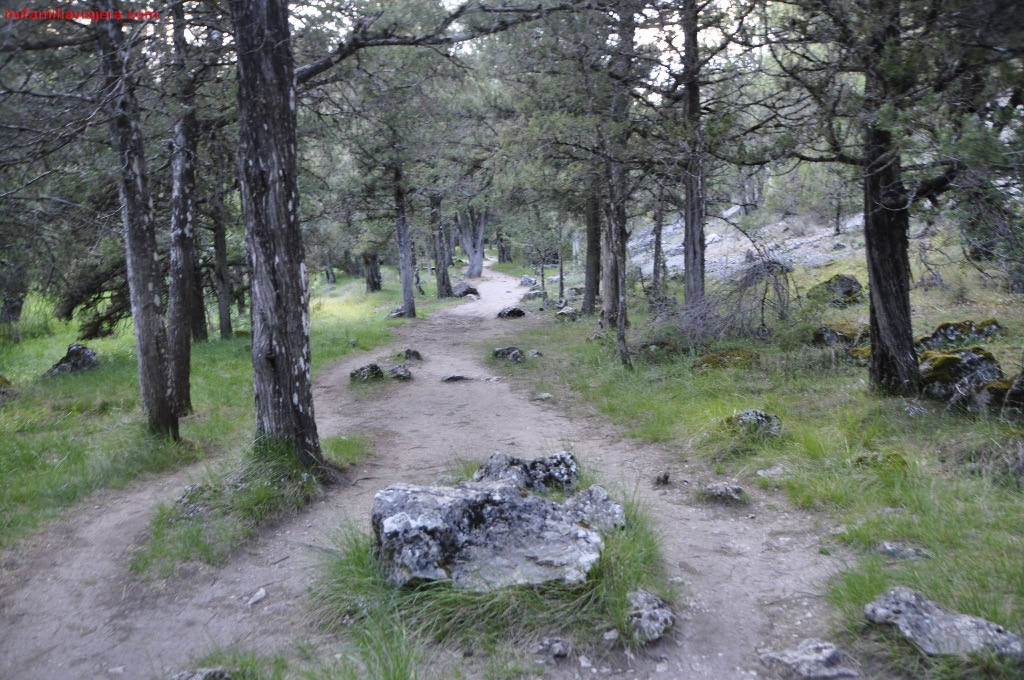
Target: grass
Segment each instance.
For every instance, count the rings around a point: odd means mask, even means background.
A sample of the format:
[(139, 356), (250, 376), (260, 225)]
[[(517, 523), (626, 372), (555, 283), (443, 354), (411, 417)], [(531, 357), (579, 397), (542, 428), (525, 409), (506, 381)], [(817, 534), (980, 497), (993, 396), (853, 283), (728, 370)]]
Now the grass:
[[(230, 340), (215, 339), (193, 345), (191, 386), (195, 414), (181, 420), (182, 446), (148, 435), (139, 404), (133, 335), (129, 324), (119, 329), (115, 336), (86, 342), (99, 356), (100, 368), (85, 373), (47, 378), (41, 377), (75, 339), (75, 325), (52, 319), (45, 301), (30, 297), (21, 323), (0, 325), (0, 374), (10, 382), (16, 396), (0, 398), (0, 505), (0, 547), (12, 546), (23, 536), (100, 489), (119, 487), (142, 475), (164, 472), (201, 460), (239, 460), (252, 436), (254, 414), (249, 339), (243, 332)], [(311, 301), (311, 340), (314, 372), (348, 353), (372, 348), (389, 340), (389, 327), (402, 322), (384, 319), (401, 297), (396, 274), (387, 270), (383, 292), (366, 295), (362, 281), (353, 279), (333, 287), (318, 286)], [(324, 442), (329, 453), (343, 464), (366, 446), (357, 438)], [(445, 303), (422, 297), (416, 302), (425, 313)], [(429, 295), (431, 282), (423, 281)]]
[(405, 669), (407, 660), (420, 660), (427, 649), (448, 650), (455, 654), (483, 652), (495, 664), (488, 676), (511, 677), (520, 666), (519, 659), (540, 637), (557, 636), (569, 640), (578, 650), (596, 649), (604, 633), (615, 628), (623, 641), (631, 639), (627, 594), (639, 587), (668, 594), (657, 538), (646, 515), (635, 501), (625, 503), (627, 528), (607, 534), (601, 560), (583, 585), (548, 584), (540, 586), (508, 588), (486, 594), (455, 588), (445, 583), (429, 583), (395, 589), (382, 574), (374, 554), (372, 536), (351, 527), (338, 538), (338, 553), (327, 560), (325, 578), (312, 590), (318, 619), (328, 631), (349, 633), (356, 646), (365, 677), (422, 677), (392, 672), (394, 668)]
[[(848, 644), (879, 664), (881, 676), (917, 678), (1020, 678), (1021, 666), (985, 660), (958, 662), (923, 658), (908, 646), (867, 630), (862, 607), (889, 587), (899, 584), (916, 588), (945, 607), (995, 621), (1018, 635), (1024, 634), (1024, 542), (1020, 530), (1024, 506), (1024, 424), (947, 409), (945, 403), (916, 399), (881, 398), (867, 392), (867, 369), (838, 351), (808, 345), (809, 333), (823, 322), (866, 323), (868, 310), (865, 304), (842, 309), (805, 308), (781, 325), (770, 340), (733, 341), (695, 351), (636, 357), (632, 371), (621, 366), (609, 339), (592, 340), (593, 323), (564, 324), (520, 334), (508, 342), (543, 350), (546, 380), (578, 393), (634, 438), (676, 445), (688, 461), (704, 460), (708, 467), (784, 493), (797, 507), (828, 514), (847, 531), (822, 543), (821, 550), (829, 554), (841, 543), (861, 558), (830, 585), (829, 597), (843, 615)], [(950, 287), (913, 290), (916, 336), (928, 334), (941, 322), (996, 317), (1005, 329), (1002, 336), (986, 343), (1011, 375), (1021, 370), (1024, 323), (1020, 295), (1007, 294), (967, 267), (944, 273)], [(737, 433), (723, 426), (727, 416), (754, 407), (779, 415), (783, 431), (777, 436)], [(756, 359), (743, 366), (698, 368), (698, 354), (722, 350), (747, 350)], [(928, 551), (930, 557), (898, 560), (879, 555), (881, 541), (899, 542)], [(850, 269), (862, 279), (860, 263), (833, 262), (829, 267), (806, 274), (798, 289)], [(634, 344), (648, 331), (641, 298), (635, 298), (630, 308)], [(755, 471), (782, 464), (788, 475), (776, 480), (759, 479)]]

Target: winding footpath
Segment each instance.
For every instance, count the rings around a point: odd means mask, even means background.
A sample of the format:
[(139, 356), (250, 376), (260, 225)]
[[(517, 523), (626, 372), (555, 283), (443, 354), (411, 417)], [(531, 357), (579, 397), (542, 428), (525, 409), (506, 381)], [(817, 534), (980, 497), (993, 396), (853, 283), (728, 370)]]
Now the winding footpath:
[[(212, 651), (231, 649), (292, 655), (300, 643), (328, 660), (339, 652), (339, 642), (317, 631), (307, 619), (306, 591), (317, 577), (320, 556), (346, 525), (367, 528), (374, 493), (394, 482), (441, 483), (459, 461), (481, 461), (497, 450), (528, 459), (569, 449), (616, 495), (637, 497), (656, 522), (669, 575), (680, 584), (677, 625), (667, 638), (640, 653), (582, 660), (572, 656), (545, 670), (544, 678), (736, 678), (768, 676), (758, 657), (758, 649), (783, 649), (827, 633), (829, 610), (821, 595), (827, 577), (842, 567), (841, 557), (819, 553), (821, 537), (829, 532), (828, 520), (792, 509), (781, 493), (751, 488), (749, 506), (721, 507), (697, 502), (694, 491), (703, 481), (715, 481), (712, 472), (681, 449), (626, 440), (593, 411), (567, 394), (548, 400), (535, 400), (521, 372), (506, 374), (487, 359), (490, 347), (506, 345), (511, 327), (551, 323), (551, 314), (529, 310), (525, 320), (496, 319), (497, 310), (517, 302), (523, 291), (513, 278), (486, 270), (477, 286), (482, 296), (394, 329), (394, 343), (370, 352), (357, 352), (320, 373), (313, 385), (321, 437), (358, 433), (371, 437), (375, 456), (352, 471), (350, 483), (331, 489), (307, 511), (266, 533), (222, 567), (184, 564), (171, 579), (142, 580), (127, 570), (131, 555), (143, 538), (156, 505), (172, 501), (189, 482), (204, 477), (204, 464), (99, 494), (0, 557), (0, 680), (77, 680), (83, 678), (169, 678)], [(362, 390), (351, 390), (348, 372), (371, 361), (393, 366), (407, 347), (421, 352), (423, 362), (408, 362), (415, 379)], [(667, 472), (671, 483), (656, 487), (654, 477)], [(474, 380), (442, 382), (454, 373)], [(473, 666), (466, 666), (462, 677), (479, 677)]]

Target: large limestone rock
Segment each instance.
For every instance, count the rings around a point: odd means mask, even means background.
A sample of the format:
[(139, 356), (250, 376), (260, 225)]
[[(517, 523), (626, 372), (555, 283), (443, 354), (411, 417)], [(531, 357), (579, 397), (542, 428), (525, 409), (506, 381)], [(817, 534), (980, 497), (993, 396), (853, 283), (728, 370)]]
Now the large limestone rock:
[(906, 587), (896, 587), (881, 595), (865, 607), (865, 616), (871, 623), (895, 626), (901, 634), (928, 655), (938, 655), (966, 657), (975, 654), (992, 654), (1024, 661), (1024, 641), (998, 625), (977, 617), (950, 612), (924, 597), (921, 593)]
[(526, 461), (503, 453), (494, 453), (478, 470), (472, 481), (453, 487), (425, 487), (398, 483), (376, 494), (372, 512), (375, 548), (387, 577), (397, 586), (416, 580), (447, 580), (457, 587), (487, 591), (510, 585), (535, 584), (550, 582), (581, 583), (599, 558), (603, 542), (600, 534), (626, 526), (623, 507), (611, 500), (604, 488), (593, 486), (560, 504), (529, 492), (576, 489), (579, 479), (579, 465), (571, 453), (563, 451), (548, 457)]
[(95, 351), (79, 343), (73, 343), (68, 346), (66, 354), (46, 372), (45, 376), (52, 376), (76, 372), (93, 369), (99, 367), (99, 361)]
[(518, 487), (505, 481), (468, 483), (453, 487), (431, 487), (397, 484), (378, 492), (374, 500), (371, 518), (376, 551), (387, 579), (399, 586), (420, 580), (449, 581), (456, 587), (485, 592), (508, 586), (552, 582), (574, 584), (583, 582), (600, 557), (603, 544), (600, 534), (575, 522), (562, 506), (545, 498), (525, 493)]

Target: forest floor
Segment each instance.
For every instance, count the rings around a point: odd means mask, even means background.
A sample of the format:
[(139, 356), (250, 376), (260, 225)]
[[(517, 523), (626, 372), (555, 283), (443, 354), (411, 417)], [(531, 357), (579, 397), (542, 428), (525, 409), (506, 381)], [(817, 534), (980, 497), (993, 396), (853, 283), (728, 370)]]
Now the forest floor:
[[(834, 527), (832, 519), (791, 508), (783, 492), (745, 485), (752, 501), (742, 506), (718, 506), (697, 501), (695, 491), (704, 481), (722, 481), (709, 464), (691, 458), (684, 446), (659, 446), (628, 439), (568, 392), (539, 401), (526, 373), (504, 370), (488, 359), (489, 348), (509, 344), (509, 334), (524, 326), (552, 323), (551, 315), (530, 310), (525, 319), (496, 319), (498, 309), (517, 302), (524, 291), (514, 278), (487, 270), (477, 285), (482, 296), (395, 328), (393, 344), (368, 352), (358, 352), (319, 373), (314, 389), (321, 437), (358, 433), (371, 439), (374, 456), (351, 470), (349, 482), (328, 489), (308, 510), (268, 530), (220, 567), (189, 563), (167, 579), (141, 577), (128, 570), (131, 557), (146, 536), (156, 505), (173, 502), (188, 484), (204, 478), (206, 463), (97, 494), (0, 557), (0, 678), (7, 680), (106, 678), (169, 678), (209, 652), (236, 649), (291, 656), (304, 652), (329, 659), (341, 651), (339, 642), (318, 630), (309, 620), (308, 587), (318, 578), (321, 556), (347, 524), (368, 529), (373, 494), (394, 482), (433, 484), (445, 481), (459, 461), (482, 461), (497, 450), (528, 459), (570, 449), (616, 496), (639, 498), (660, 534), (667, 571), (681, 587), (676, 603), (677, 624), (667, 637), (638, 654), (572, 656), (544, 669), (544, 678), (738, 678), (770, 675), (759, 659), (758, 649), (789, 649), (805, 638), (827, 636), (832, 614), (822, 595), (827, 578), (845, 565), (842, 552), (819, 550)], [(407, 347), (421, 352), (424, 361), (410, 364), (415, 380), (361, 389), (350, 388), (349, 371), (373, 361), (389, 367)], [(463, 678), (483, 676), (473, 657), (459, 671)], [(472, 381), (441, 382), (449, 373), (470, 376)], [(668, 472), (670, 484), (656, 487), (655, 476)]]

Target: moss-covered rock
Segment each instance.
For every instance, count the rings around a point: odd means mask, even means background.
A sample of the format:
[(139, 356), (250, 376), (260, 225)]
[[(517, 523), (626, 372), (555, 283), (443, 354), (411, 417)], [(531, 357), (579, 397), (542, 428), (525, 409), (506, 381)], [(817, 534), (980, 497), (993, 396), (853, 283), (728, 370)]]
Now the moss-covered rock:
[(1001, 415), (1006, 418), (1020, 420), (1024, 420), (1024, 372), (1016, 376), (1012, 381), (1005, 392), (1001, 408)]
[(864, 289), (855, 276), (843, 274), (837, 274), (829, 279), (810, 288), (807, 294), (808, 300), (821, 304), (841, 308), (863, 301), (864, 297)]
[(1000, 365), (991, 352), (979, 347), (972, 347), (941, 351), (924, 351), (919, 358), (919, 368), (926, 394), (935, 398), (960, 402), (971, 399), (983, 384), (1002, 379), (1003, 375)]
[(868, 340), (869, 334), (869, 326), (865, 324), (853, 323), (835, 323), (821, 326), (814, 331), (812, 339), (812, 344), (820, 346), (853, 348)]
[(693, 366), (697, 370), (704, 370), (726, 368), (740, 368), (749, 366), (753, 364), (758, 360), (759, 356), (756, 352), (744, 349), (736, 349), (734, 350), (724, 350), (703, 355), (696, 359)]
[(778, 435), (781, 431), (781, 424), (777, 415), (771, 414), (759, 409), (749, 409), (727, 418), (725, 422), (728, 429), (746, 434), (771, 436)]
[(920, 338), (917, 342), (918, 348), (926, 350), (933, 350), (945, 347), (953, 347), (988, 339), (997, 335), (1003, 330), (997, 319), (986, 319), (976, 324), (971, 319), (958, 322), (948, 322), (940, 324), (930, 335)]

